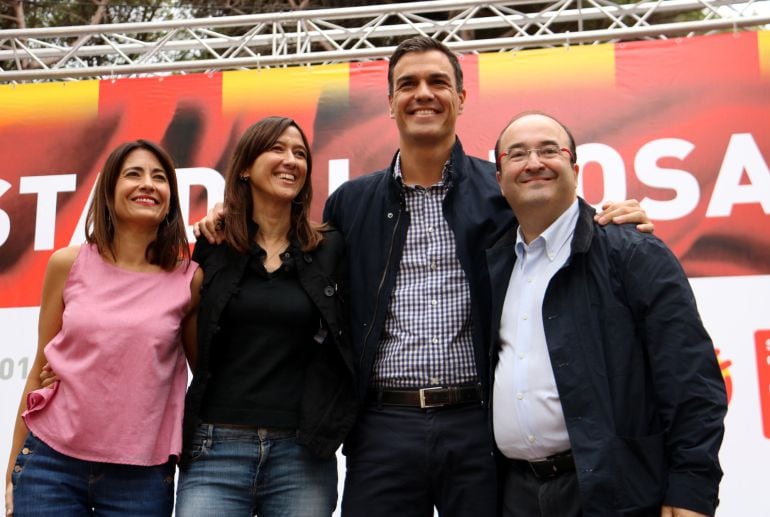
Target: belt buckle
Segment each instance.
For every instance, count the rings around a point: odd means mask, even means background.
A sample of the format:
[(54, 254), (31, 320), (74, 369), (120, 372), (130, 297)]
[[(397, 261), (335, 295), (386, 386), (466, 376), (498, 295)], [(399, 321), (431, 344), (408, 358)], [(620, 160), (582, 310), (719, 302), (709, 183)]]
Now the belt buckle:
[(419, 389), (420, 407), (422, 409), (441, 407), (447, 404), (440, 402), (442, 403), (427, 404), (425, 400), (425, 393), (431, 391), (437, 391), (445, 388), (439, 387), (431, 387), (429, 388), (423, 388)]
[[(543, 459), (545, 460), (541, 460), (529, 461), (527, 462), (532, 473), (537, 479), (549, 479), (556, 476), (556, 472), (554, 467), (550, 461)], [(546, 469), (544, 472), (539, 469)], [(550, 469), (548, 468), (550, 465)]]

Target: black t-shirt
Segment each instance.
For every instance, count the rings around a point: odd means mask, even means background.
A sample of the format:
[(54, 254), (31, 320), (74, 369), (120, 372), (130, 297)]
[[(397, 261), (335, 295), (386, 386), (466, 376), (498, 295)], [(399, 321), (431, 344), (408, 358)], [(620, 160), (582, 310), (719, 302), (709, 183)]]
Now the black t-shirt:
[(220, 331), (211, 349), (211, 375), (203, 401), (202, 416), (204, 421), (211, 423), (297, 428), (300, 398), (302, 393), (305, 369), (318, 345), (313, 338), (320, 328), (320, 314), (299, 283), (294, 262), (302, 253), (292, 246), (282, 254), (283, 266), (268, 274), (263, 265), (265, 252), (255, 244), (250, 251), (249, 265), (238, 290), (225, 308), (220, 319)]

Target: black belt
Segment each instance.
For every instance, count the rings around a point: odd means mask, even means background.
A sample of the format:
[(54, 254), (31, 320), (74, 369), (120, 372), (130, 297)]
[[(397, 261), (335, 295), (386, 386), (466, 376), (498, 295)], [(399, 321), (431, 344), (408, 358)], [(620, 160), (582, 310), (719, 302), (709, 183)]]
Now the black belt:
[(567, 473), (574, 472), (576, 469), (571, 450), (553, 455), (541, 460), (530, 461), (513, 459), (509, 460), (511, 465), (519, 469), (533, 474), (537, 479), (542, 480), (551, 479)]
[(461, 405), (466, 404), (481, 403), (480, 385), (471, 386), (439, 387), (431, 387), (419, 389), (370, 389), (368, 395), (368, 402), (373, 405), (384, 406), (391, 406), (410, 407), (426, 409)]

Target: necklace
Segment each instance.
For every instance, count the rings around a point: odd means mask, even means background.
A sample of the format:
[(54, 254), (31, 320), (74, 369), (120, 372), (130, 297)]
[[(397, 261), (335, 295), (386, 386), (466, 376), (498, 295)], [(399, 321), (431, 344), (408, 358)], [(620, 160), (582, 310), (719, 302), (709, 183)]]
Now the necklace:
[(265, 252), (264, 265), (265, 269), (269, 272), (273, 272), (282, 266), (282, 261), (280, 255), (289, 247), (289, 241), (285, 236), (269, 244), (262, 239), (261, 239), (259, 235), (255, 239), (257, 244)]

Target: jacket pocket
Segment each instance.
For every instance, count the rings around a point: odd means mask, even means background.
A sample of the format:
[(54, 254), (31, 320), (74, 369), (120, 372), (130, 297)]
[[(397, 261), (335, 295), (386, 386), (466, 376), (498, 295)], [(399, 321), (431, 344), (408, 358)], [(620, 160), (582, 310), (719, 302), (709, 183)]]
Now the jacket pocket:
[(618, 510), (632, 515), (636, 512), (643, 512), (654, 507), (659, 509), (665, 494), (667, 479), (667, 464), (665, 456), (665, 432), (651, 435), (636, 437), (616, 437), (612, 440), (611, 447), (612, 460), (617, 488), (616, 500)]
[(187, 464), (191, 463), (207, 455), (212, 446), (212, 438), (210, 430), (210, 424), (200, 424), (196, 430), (195, 433), (188, 446), (186, 446), (183, 452), (183, 462)]

